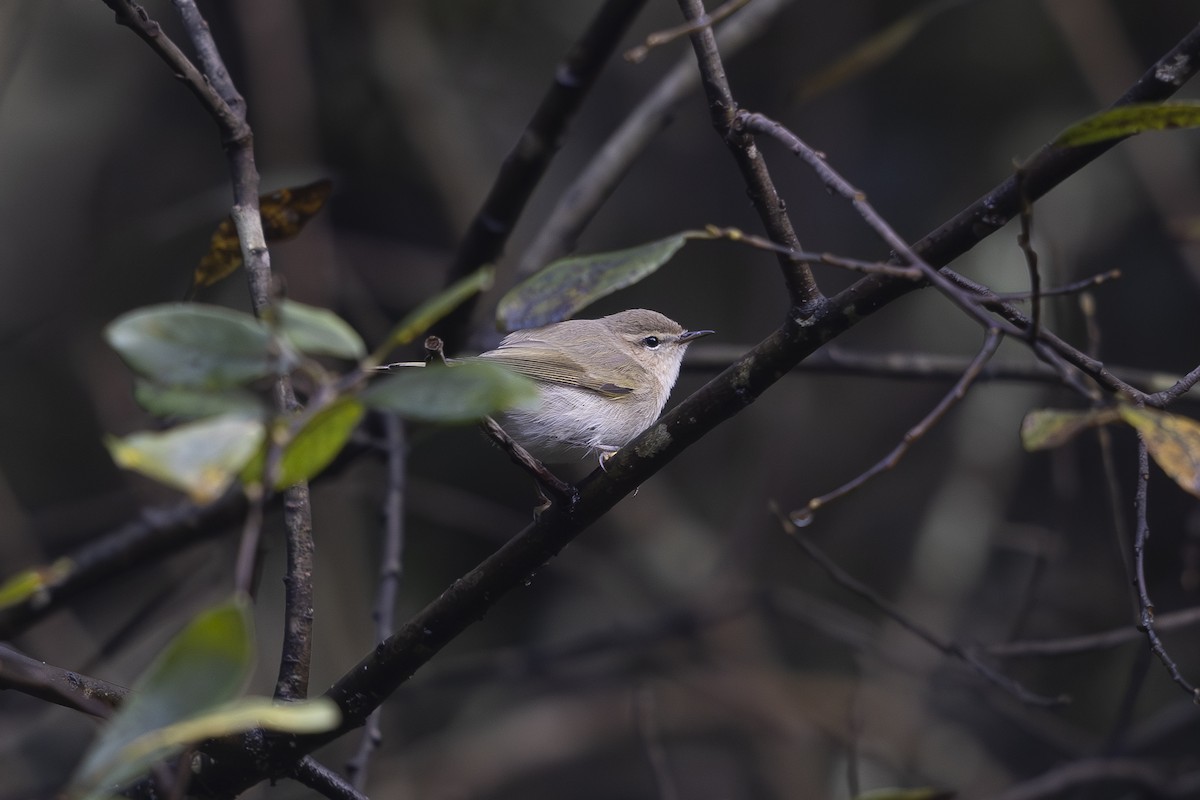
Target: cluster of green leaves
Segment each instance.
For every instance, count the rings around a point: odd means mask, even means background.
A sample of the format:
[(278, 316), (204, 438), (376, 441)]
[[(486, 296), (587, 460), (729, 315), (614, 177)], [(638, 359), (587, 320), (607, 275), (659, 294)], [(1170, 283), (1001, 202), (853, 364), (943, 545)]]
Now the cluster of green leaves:
[[(107, 441), (115, 462), (187, 493), (197, 503), (211, 502), (235, 485), (284, 487), (314, 477), (339, 454), (369, 407), (426, 423), (467, 423), (538, 398), (533, 382), (491, 364), (434, 365), (426, 369), (403, 369), (374, 379), (376, 366), (392, 347), (412, 340), (467, 297), (490, 284), (490, 270), (482, 270), (422, 306), (400, 324), (377, 353), (369, 354), (361, 338), (345, 321), (329, 311), (283, 300), (264, 321), (230, 309), (196, 304), (165, 304), (130, 311), (107, 326), (106, 338), (138, 376), (134, 395), (152, 413), (181, 422), (163, 431), (144, 431)], [(303, 373), (312, 389), (306, 409), (295, 415), (278, 415), (264, 392), (253, 391), (282, 375)], [(332, 373), (314, 360), (320, 356), (354, 363), (344, 374)]]

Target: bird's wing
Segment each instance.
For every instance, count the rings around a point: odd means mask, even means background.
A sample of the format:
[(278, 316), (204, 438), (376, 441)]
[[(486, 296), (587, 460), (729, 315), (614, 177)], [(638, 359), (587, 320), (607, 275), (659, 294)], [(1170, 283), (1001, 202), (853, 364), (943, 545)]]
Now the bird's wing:
[(480, 355), (479, 357), (499, 364), (517, 373), (536, 380), (567, 386), (582, 388), (612, 397), (618, 397), (632, 393), (631, 387), (609, 382), (601, 382), (589, 377), (582, 365), (561, 350), (537, 339), (517, 342), (506, 342), (496, 349)]

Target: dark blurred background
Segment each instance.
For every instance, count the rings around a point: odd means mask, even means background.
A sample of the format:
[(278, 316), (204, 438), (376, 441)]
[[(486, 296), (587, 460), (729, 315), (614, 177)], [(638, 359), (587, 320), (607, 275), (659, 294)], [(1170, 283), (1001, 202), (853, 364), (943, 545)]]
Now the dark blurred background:
[[(766, 504), (794, 508), (854, 477), (885, 454), (947, 391), (949, 383), (800, 371), (679, 457), (422, 670), (384, 707), (382, 748), (371, 766), (370, 794), (380, 797), (669, 797), (720, 798), (847, 798), (850, 770), (861, 786), (936, 785), (983, 798), (1070, 760), (1099, 755), (1194, 757), (1200, 714), (1138, 642), (1079, 656), (996, 662), (1034, 691), (1074, 698), (1053, 713), (1022, 706), (833, 584), (785, 538)], [(0, 3), (0, 562), (4, 575), (43, 562), (177, 496), (113, 466), (101, 441), (155, 424), (131, 399), (131, 375), (100, 338), (105, 323), (138, 305), (179, 300), (232, 194), (215, 124), (160, 60), (97, 0)], [(336, 187), (328, 208), (295, 240), (272, 247), (271, 260), (292, 298), (338, 311), (373, 345), (405, 311), (441, 287), (456, 245), (566, 52), (600, 4), (518, 0), (467, 1), (201, 3), (249, 110), (264, 191), (330, 177)], [(882, 66), (801, 103), (802, 81), (922, 4), (889, 0), (782, 3), (763, 34), (725, 60), (740, 105), (782, 120), (863, 191), (901, 234), (914, 241), (1011, 173), (1015, 161), (1114, 99), (1197, 23), (1200, 4), (1175, 0), (980, 0), (947, 5)], [(1024, 454), (1017, 429), (1029, 408), (1082, 403), (1076, 395), (1035, 383), (983, 383), (894, 469), (821, 512), (806, 532), (846, 569), (934, 631), (968, 645), (1083, 634), (1132, 625), (1132, 607), (1112, 510), (1132, 518), (1134, 436), (1114, 430), (1119, 495), (1109, 498), (1095, 436), (1050, 453)], [(1124, 278), (1095, 290), (1100, 356), (1113, 364), (1182, 373), (1198, 363), (1200, 252), (1176, 232), (1198, 214), (1196, 134), (1181, 131), (1125, 143), (1036, 204), (1034, 241), (1047, 285), (1119, 268)], [(534, 501), (529, 481), (473, 429), (411, 431), (401, 621), (526, 524)], [(127, 685), (182, 621), (229, 590), (234, 532), (123, 577), (25, 633), (16, 644), (42, 660)], [(695, 91), (683, 101), (578, 242), (580, 252), (618, 249), (710, 223), (761, 232), (736, 169)], [(370, 649), (385, 465), (368, 455), (313, 486), (318, 585), (313, 690), (320, 691)], [(694, 348), (753, 344), (779, 324), (787, 303), (773, 256), (727, 243), (692, 243), (656, 275), (585, 313), (644, 306), (719, 334)], [(605, 69), (508, 246), (495, 290), (480, 307), (477, 344), (487, 344), (491, 308), (557, 200), (602, 143), (691, 47), (681, 39), (634, 65), (617, 58)], [(25, 697), (0, 696), (0, 797), (43, 796), (60, 784), (95, 727), (83, 717)], [(928, 290), (891, 305), (831, 345), (848, 352), (973, 355), (982, 334), (948, 303)], [(779, 146), (760, 144), (806, 248), (868, 259), (888, 254), (852, 211)], [(1154, 470), (1148, 582), (1160, 613), (1194, 605), (1200, 532), (1194, 501)], [(270, 517), (259, 613), (260, 675), (251, 690), (270, 692), (280, 641), (281, 526)], [(1003, 292), (1026, 288), (1027, 271), (1011, 224), (953, 265)], [(1075, 298), (1047, 301), (1045, 321), (1077, 346), (1088, 342)], [(650, 2), (626, 44), (680, 21), (675, 3)], [(1193, 630), (1165, 636), (1191, 680), (1200, 679), (1200, 652)], [(249, 308), (241, 276), (201, 292), (199, 301)], [(156, 1), (146, 10), (183, 44), (173, 6)], [(353, 735), (320, 755), (339, 770), (358, 743)], [(825, 267), (818, 274), (828, 294), (855, 278)], [(287, 782), (252, 793), (283, 798), (312, 794)], [(707, 378), (692, 368), (676, 387), (676, 401)], [(997, 359), (1028, 362), (1025, 348), (1006, 343)]]

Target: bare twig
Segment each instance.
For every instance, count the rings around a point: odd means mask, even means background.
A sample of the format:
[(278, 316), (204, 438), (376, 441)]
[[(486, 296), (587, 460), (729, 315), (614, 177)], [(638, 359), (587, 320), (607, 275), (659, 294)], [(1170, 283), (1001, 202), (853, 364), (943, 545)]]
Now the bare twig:
[(540, 488), (547, 490), (551, 494), (550, 500), (562, 503), (569, 507), (578, 500), (578, 491), (574, 486), (557, 477), (546, 466), (506, 433), (500, 425), (488, 416), (480, 424), (481, 429), (507, 454), (509, 458), (532, 476)]
[(246, 507), (245, 499), (240, 492), (229, 492), (217, 501), (204, 506), (183, 502), (168, 508), (151, 508), (143, 510), (138, 517), (85, 544), (44, 571), (47, 577), (38, 591), (22, 602), (0, 609), (0, 639), (10, 639), (98, 583), (120, 579), (136, 567), (226, 533), (229, 526), (243, 517)]
[(313, 582), (315, 546), (313, 538), (309, 488), (307, 483), (301, 483), (286, 490), (283, 497), (286, 549), (286, 568), (284, 577), (285, 597), (285, 629), (274, 697), (284, 700), (298, 700), (307, 697), (309, 688), (315, 602)]
[(367, 800), (367, 796), (363, 794), (342, 777), (310, 756), (305, 756), (297, 764), (290, 776), (294, 779), (330, 800)]
[(853, 186), (828, 163), (824, 155), (814, 149), (781, 124), (761, 114), (737, 111), (732, 126), (739, 131), (769, 135), (782, 143), (816, 172), (825, 187), (849, 201), (872, 231), (906, 263), (919, 271), (921, 277), (940, 291), (976, 322), (986, 328), (998, 327), (1002, 334), (1020, 336), (1022, 331), (1009, 321), (999, 322), (986, 310), (977, 293), (964, 291), (922, 258), (869, 203), (864, 193)]
[(1044, 297), (1078, 294), (1096, 286), (1121, 278), (1123, 273), (1118, 269), (1114, 269), (1057, 287), (1045, 288), (1039, 287), (1038, 291), (994, 293), (994, 297), (1002, 302), (1029, 301), (1037, 297), (1046, 298)]
[(651, 49), (670, 43), (681, 37), (713, 26), (728, 17), (747, 4), (750, 0), (728, 0), (712, 12), (705, 14), (701, 17), (671, 28), (649, 34), (642, 44), (629, 49), (622, 56), (631, 63), (638, 63), (644, 60)]
[[(709, 105), (711, 123), (735, 158), (749, 193), (750, 198), (771, 240), (791, 250), (802, 250), (800, 242), (786, 213), (784, 203), (776, 190), (761, 153), (750, 136), (735, 127), (736, 102), (733, 98), (713, 32), (710, 28), (704, 27), (690, 35)], [(792, 304), (805, 316), (811, 315), (824, 300), (809, 266), (781, 254), (778, 259)], [(694, 22), (706, 17), (701, 0), (678, 0), (686, 19)]]
[[(260, 182), (255, 159), (252, 131), (246, 120), (246, 104), (228, 72), (208, 26), (193, 0), (173, 0), (204, 69), (204, 79), (220, 96), (224, 108), (210, 107), (221, 128), (231, 175), (234, 203), (231, 213), (240, 241), (252, 305), (256, 315), (263, 316), (272, 303), (273, 281), (259, 202)], [(284, 497), (288, 558), (285, 599), (287, 614), (285, 636), (276, 691), (281, 698), (297, 699), (306, 695), (311, 654), (312, 602), (312, 550), (311, 506), (307, 483), (287, 487)], [(276, 407), (282, 414), (294, 414), (300, 407), (289, 377), (281, 376), (276, 385)], [(278, 448), (269, 448), (264, 474), (264, 491), (269, 492), (274, 483), (279, 455)], [(249, 555), (249, 545), (243, 544), (242, 555)], [(261, 525), (261, 506), (257, 514)]]
[(1032, 245), (1033, 204), (1024, 191), (1025, 174), (1021, 166), (1016, 165), (1016, 184), (1020, 201), (1019, 208), (1020, 231), (1017, 238), (1018, 245), (1025, 258), (1030, 281), (1031, 319), (1027, 334), (1030, 343), (1038, 340), (1041, 327), (1041, 280), (1038, 265), (1038, 256)]
[(1138, 627), (1145, 635), (1151, 650), (1164, 666), (1173, 681), (1194, 699), (1200, 703), (1200, 691), (1183, 676), (1177, 665), (1167, 652), (1156, 630), (1154, 607), (1149, 595), (1145, 575), (1145, 549), (1150, 535), (1148, 517), (1149, 456), (1145, 440), (1139, 432), (1138, 461), (1138, 476), (1135, 500), (1137, 522), (1134, 543), (1134, 578), (1139, 607)]
[(244, 518), (235, 564), (233, 583), (236, 590), (250, 597), (255, 595), (260, 542), (266, 492), (262, 486), (246, 488), (246, 493), (249, 498), (248, 512)]
[(990, 329), (981, 348), (949, 393), (915, 426), (907, 431), (902, 439), (890, 453), (870, 468), (836, 490), (810, 500), (802, 512), (793, 512), (793, 520), (796, 513), (807, 514), (810, 520), (813, 512), (827, 504), (852, 492), (880, 473), (894, 468), (912, 445), (918, 441), (945, 416), (952, 407), (963, 399), (985, 365), (995, 353), (1002, 339), (998, 330)]
[[(555, 78), (514, 148), (505, 160), (489, 193), (458, 248), (445, 280), (448, 286), (485, 264), (497, 261), (530, 197), (560, 146), (565, 129), (646, 0), (606, 0), (587, 29), (555, 70)], [(451, 352), (458, 352), (462, 347), (471, 316), (478, 300), (477, 296), (466, 301), (443, 321), (441, 329)]]
[[(1109, 649), (1142, 640), (1145, 635), (1133, 627), (1127, 626), (1093, 634), (1045, 640), (1016, 641), (991, 645), (985, 649), (989, 655), (1006, 658), (1027, 657), (1048, 657), (1067, 656), (1099, 650)], [(1200, 624), (1200, 607), (1193, 607), (1156, 616), (1154, 622), (1156, 631), (1175, 630)]]
[(63, 669), (32, 659), (9, 645), (0, 643), (0, 690), (13, 690), (98, 717), (107, 718), (123, 701), (128, 691), (123, 687), (79, 673)]
[[(406, 484), (407, 447), (404, 422), (394, 415), (386, 415), (383, 421), (386, 437), (388, 477), (384, 509), (384, 522), (382, 556), (374, 614), (376, 641), (383, 641), (393, 634), (395, 629), (395, 611), (402, 569), (402, 557), (404, 545), (404, 499)], [(361, 792), (365, 789), (371, 755), (382, 743), (380, 720), (382, 706), (378, 706), (368, 718), (357, 751), (347, 766), (347, 773), (354, 788)]]
[(961, 662), (987, 681), (1008, 693), (1023, 703), (1040, 707), (1051, 707), (1070, 702), (1065, 696), (1049, 697), (1033, 693), (1011, 678), (1000, 673), (954, 641), (944, 639), (913, 620), (873, 590), (850, 575), (834, 562), (794, 523), (772, 503), (772, 510), (788, 537), (837, 584), (869, 603), (909, 632), (945, 655)]
[[(621, 124), (596, 152), (570, 185), (558, 198), (548, 216), (540, 221), (536, 235), (519, 259), (516, 271), (519, 276), (528, 276), (574, 249), (578, 237), (635, 162), (658, 133), (670, 124), (676, 106), (699, 86), (700, 81), (693, 57), (689, 55), (682, 58), (641, 102), (629, 113)], [(774, 18), (795, 0), (757, 0), (716, 29), (717, 44), (726, 56), (736, 53), (763, 33)]]

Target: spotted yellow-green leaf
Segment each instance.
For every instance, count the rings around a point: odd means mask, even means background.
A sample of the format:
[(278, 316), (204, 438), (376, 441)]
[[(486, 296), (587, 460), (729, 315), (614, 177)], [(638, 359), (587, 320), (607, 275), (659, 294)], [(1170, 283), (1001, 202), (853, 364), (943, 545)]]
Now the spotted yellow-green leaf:
[(279, 334), (297, 350), (310, 355), (326, 355), (351, 360), (360, 359), (366, 355), (366, 348), (360, 336), (341, 318), (329, 310), (315, 307), (285, 299), (277, 307)]
[(19, 604), (51, 589), (71, 574), (76, 564), (72, 559), (64, 557), (57, 560), (48, 566), (38, 567), (22, 571), (12, 576), (0, 584), (0, 609)]
[(640, 281), (658, 270), (691, 238), (713, 238), (710, 234), (697, 231), (687, 231), (635, 247), (613, 252), (570, 257), (554, 262), (507, 292), (497, 306), (497, 325), (507, 331), (539, 326), (567, 319), (597, 300)]
[(125, 702), (106, 723), (81, 763), (73, 783), (76, 788), (84, 791), (95, 789), (108, 790), (143, 773), (160, 754), (129, 759), (122, 755), (125, 749), (143, 736), (212, 710), (236, 698), (248, 678), (254, 659), (252, 619), (248, 602), (243, 596), (236, 597), (202, 613), (177, 634), (134, 684)]
[(243, 384), (279, 371), (282, 366), (279, 356), (272, 353), (269, 330), (251, 315), (220, 307), (196, 304), (164, 304), (133, 310), (116, 319), (105, 330), (106, 339), (131, 368), (143, 376), (163, 385), (214, 388)]
[[(364, 408), (360, 401), (352, 397), (344, 397), (332, 403), (315, 414), (285, 446), (279, 464), (279, 471), (274, 488), (281, 489), (310, 479), (321, 472), (340, 452), (363, 416)], [(265, 445), (255, 455), (242, 471), (241, 478), (246, 483), (261, 482), (265, 460)]]
[(1144, 132), (1170, 129), (1193, 128), (1200, 126), (1200, 102), (1179, 101), (1170, 103), (1132, 104), (1110, 109), (1087, 118), (1069, 127), (1055, 139), (1054, 144), (1061, 147), (1081, 146), (1129, 136)]
[(1187, 492), (1200, 497), (1200, 423), (1189, 418), (1150, 408), (1138, 408), (1123, 404), (1118, 407), (1121, 417), (1141, 434), (1150, 455), (1159, 466)]
[[(332, 183), (328, 180), (321, 180), (307, 185), (282, 189), (260, 197), (260, 210), (265, 240), (269, 243), (286, 240), (297, 235), (312, 217), (316, 215), (324, 205), (332, 190)], [(227, 216), (217, 227), (210, 240), (209, 250), (196, 268), (193, 278), (193, 288), (212, 285), (230, 275), (243, 264), (240, 241), (233, 218)]]
[(265, 435), (265, 425), (258, 418), (235, 413), (184, 424), (163, 432), (138, 432), (123, 438), (110, 437), (107, 442), (112, 457), (120, 466), (140, 473), (187, 493), (193, 501), (202, 504), (213, 501), (226, 491), (246, 464), (258, 450)]
[(1024, 448), (1029, 451), (1048, 449), (1061, 446), (1084, 430), (1113, 422), (1119, 419), (1118, 411), (1110, 408), (1083, 410), (1036, 409), (1027, 413), (1021, 425), (1021, 437)]
[(377, 381), (363, 393), (362, 399), (368, 406), (398, 414), (412, 420), (453, 424), (475, 421), (509, 408), (536, 403), (539, 395), (535, 384), (530, 380), (498, 365), (484, 362), (468, 362), (459, 365), (404, 368)]
[(384, 343), (370, 357), (367, 366), (378, 365), (388, 353), (397, 347), (410, 343), (472, 296), (491, 287), (494, 275), (494, 267), (484, 266), (458, 281), (437, 295), (424, 302), (404, 317), (390, 333)]

